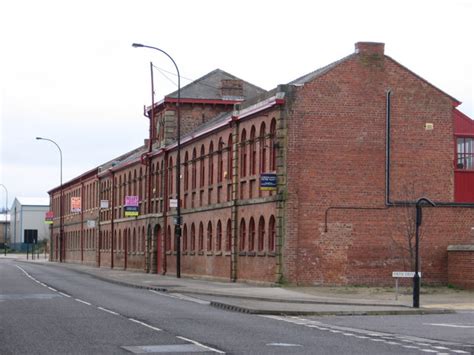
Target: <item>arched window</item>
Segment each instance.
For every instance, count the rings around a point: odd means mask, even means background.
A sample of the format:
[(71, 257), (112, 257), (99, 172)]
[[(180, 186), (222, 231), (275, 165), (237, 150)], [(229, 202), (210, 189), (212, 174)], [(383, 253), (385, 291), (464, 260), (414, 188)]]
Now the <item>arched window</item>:
[(222, 249), (222, 227), (221, 222), (219, 219), (217, 224), (216, 231), (216, 249), (217, 251), (221, 251)]
[(239, 250), (244, 252), (245, 248), (246, 230), (246, 226), (245, 221), (243, 218), (241, 220), (239, 234), (240, 232), (239, 238)]
[(213, 251), (213, 242), (212, 229), (212, 225), (211, 221), (208, 222), (207, 231), (207, 251)]
[(189, 162), (188, 152), (185, 153), (184, 166), (184, 181), (183, 183), (184, 187), (184, 191), (187, 191), (189, 187), (189, 171), (188, 160)]
[(217, 182), (219, 183), (223, 181), (223, 148), (224, 144), (222, 140), (222, 138), (219, 138), (218, 146), (217, 159)]
[(208, 185), (213, 185), (214, 181), (214, 158), (213, 154), (214, 146), (213, 148), (213, 143), (212, 140), (209, 147), (208, 158)]
[(173, 193), (173, 161), (172, 157), (169, 157), (168, 174), (168, 194), (171, 196)]
[(143, 171), (141, 167), (139, 170), (138, 182), (139, 186), (139, 187), (138, 191), (139, 201), (143, 201), (144, 200), (143, 195), (143, 186), (142, 182), (146, 180), (147, 179), (143, 179)]
[(254, 251), (255, 249), (255, 224), (254, 219), (252, 216), (249, 223), (249, 234), (248, 239), (249, 237), (248, 244), (248, 250), (250, 251)]
[(232, 172), (233, 164), (233, 149), (232, 134), (229, 134), (228, 140), (227, 145), (228, 143), (227, 158), (227, 180), (231, 180), (232, 178), (233, 170)]
[(258, 238), (257, 247), (258, 251), (262, 251), (264, 250), (265, 230), (265, 221), (263, 216), (261, 216), (259, 220), (258, 229)]
[(204, 223), (200, 222), (199, 229), (198, 241), (198, 245), (199, 251), (203, 251), (204, 250), (203, 233), (203, 224)]
[(171, 226), (168, 226), (167, 232), (166, 235), (166, 251), (171, 251)]
[(266, 139), (265, 137), (266, 133), (266, 129), (265, 122), (262, 122), (260, 129), (259, 139), (260, 155), (260, 165), (259, 163), (261, 173), (266, 171), (266, 157), (267, 153), (266, 144)]
[(122, 232), (123, 231), (119, 230), (118, 241), (117, 250), (123, 250), (122, 237)]
[(270, 171), (275, 171), (276, 169), (276, 143), (275, 145), (276, 139), (276, 121), (274, 117), (271, 122), (270, 129), (270, 138), (269, 136), (270, 144)]
[(133, 232), (133, 236), (132, 247), (132, 251), (135, 252), (137, 251), (137, 241), (136, 230), (134, 227)]
[(241, 134), (240, 149), (240, 175), (241, 177), (245, 177), (247, 173), (246, 167), (247, 165), (247, 160), (246, 139), (246, 131), (244, 128)]
[(226, 231), (226, 240), (225, 245), (226, 251), (231, 251), (231, 246), (232, 228), (231, 219), (229, 219), (227, 220)]
[(204, 145), (201, 146), (199, 163), (200, 165), (200, 187), (204, 187), (205, 177), (205, 167), (204, 163), (205, 153), (205, 149)]
[(192, 171), (191, 173), (192, 177), (191, 176), (192, 183), (192, 187), (190, 188), (195, 189), (196, 187), (196, 163), (197, 155), (195, 147), (193, 150), (192, 157)]
[(250, 139), (249, 149), (250, 161), (250, 175), (255, 175), (256, 173), (256, 158), (257, 154), (256, 147), (256, 131), (255, 126), (251, 126)]
[(195, 229), (195, 225), (196, 224), (192, 223), (191, 228), (191, 239), (190, 244), (191, 251), (195, 252), (196, 242)]
[(187, 226), (188, 225), (184, 224), (183, 231), (183, 251), (187, 251), (188, 249), (188, 239)]
[(138, 171), (134, 170), (133, 183), (132, 187), (133, 187), (132, 193), (135, 197), (137, 194), (137, 172)]
[(268, 237), (268, 251), (271, 252), (275, 252), (275, 246), (276, 232), (276, 228), (275, 217), (272, 215), (270, 218), (269, 222)]

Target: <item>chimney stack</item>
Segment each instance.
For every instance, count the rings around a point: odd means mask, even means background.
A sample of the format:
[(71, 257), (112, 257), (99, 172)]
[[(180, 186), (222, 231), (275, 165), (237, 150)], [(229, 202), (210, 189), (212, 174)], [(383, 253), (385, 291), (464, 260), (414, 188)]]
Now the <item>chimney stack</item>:
[(372, 42), (357, 42), (355, 45), (355, 53), (357, 53), (365, 55), (376, 55), (383, 56), (384, 54), (384, 43)]

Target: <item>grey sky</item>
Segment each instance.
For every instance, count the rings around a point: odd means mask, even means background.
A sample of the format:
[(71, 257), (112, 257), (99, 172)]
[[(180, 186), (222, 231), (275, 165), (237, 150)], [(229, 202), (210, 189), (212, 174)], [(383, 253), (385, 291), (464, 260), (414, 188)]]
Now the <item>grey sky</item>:
[[(445, 92), (463, 102), (459, 109), (474, 118), (473, 77), (473, 3), (468, 0), (402, 0), (397, 2), (360, 0), (302, 1), (156, 1), (105, 1), (3, 0), (0, 4), (0, 103), (1, 161), (0, 180), (9, 190), (9, 206), (16, 196), (47, 197), (47, 191), (59, 184), (59, 153), (52, 143), (35, 140), (36, 135), (51, 138), (61, 146), (63, 153), (63, 180), (67, 181), (80, 174), (142, 144), (148, 133), (147, 119), (143, 115), (143, 105), (151, 104), (149, 62), (172, 73), (174, 68), (168, 58), (156, 51), (132, 48), (131, 43), (138, 42), (162, 48), (175, 59), (183, 76), (182, 86), (190, 82), (184, 78), (195, 79), (218, 67), (265, 89), (271, 89), (352, 53), (356, 41), (384, 41), (387, 54)], [(157, 101), (177, 87), (155, 71)], [(0, 206), (4, 206), (3, 188), (0, 192)], [(174, 81), (175, 76), (167, 74)]]

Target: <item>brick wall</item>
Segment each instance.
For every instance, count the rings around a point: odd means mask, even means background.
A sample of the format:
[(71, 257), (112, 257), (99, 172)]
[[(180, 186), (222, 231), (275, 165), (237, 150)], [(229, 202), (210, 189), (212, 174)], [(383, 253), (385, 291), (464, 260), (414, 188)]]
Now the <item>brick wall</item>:
[(460, 288), (474, 290), (474, 244), (468, 245), (451, 245), (447, 247), (448, 255), (448, 284)]
[[(403, 267), (405, 257), (395, 250), (394, 241), (404, 238), (399, 225), (408, 223), (402, 208), (385, 208), (385, 154), (386, 94), (391, 90), (391, 184), (390, 195), (392, 201), (414, 200), (423, 195), (437, 201), (453, 202), (453, 103), (451, 99), (388, 57), (377, 46), (372, 53), (366, 48), (325, 73), (297, 88), (291, 114), (288, 118), (288, 181), (287, 226), (285, 238), (285, 260), (292, 265), (285, 265), (285, 278), (295, 283), (308, 284), (389, 284), (391, 272)], [(424, 221), (426, 237), (424, 243), (427, 248), (421, 255), (425, 282), (447, 283), (447, 260), (446, 247), (455, 241), (467, 241), (474, 218), (474, 209), (439, 208), (427, 211)], [(330, 211), (328, 232), (324, 232), (325, 213), (328, 208), (338, 206), (371, 208), (366, 210), (344, 209)], [(425, 123), (434, 123), (434, 130), (425, 130)]]

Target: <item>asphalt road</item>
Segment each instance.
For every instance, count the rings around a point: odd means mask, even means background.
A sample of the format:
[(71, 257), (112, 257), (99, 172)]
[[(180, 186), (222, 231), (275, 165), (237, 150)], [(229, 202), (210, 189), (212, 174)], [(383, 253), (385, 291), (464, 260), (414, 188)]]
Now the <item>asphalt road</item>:
[(28, 264), (7, 260), (0, 260), (0, 354), (88, 354), (183, 353), (285, 354), (289, 353), (314, 354), (370, 354), (471, 353), (472, 334), (473, 328), (453, 328), (447, 336), (441, 326), (431, 326), (424, 328), (434, 330), (422, 336), (416, 332), (422, 323), (450, 323), (473, 325), (473, 314), (449, 315), (449, 319), (439, 319), (434, 316), (376, 317), (329, 317), (325, 318), (271, 317), (234, 313), (210, 307), (206, 301), (187, 296), (171, 295), (117, 285), (98, 280), (90, 276), (41, 264)]

